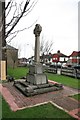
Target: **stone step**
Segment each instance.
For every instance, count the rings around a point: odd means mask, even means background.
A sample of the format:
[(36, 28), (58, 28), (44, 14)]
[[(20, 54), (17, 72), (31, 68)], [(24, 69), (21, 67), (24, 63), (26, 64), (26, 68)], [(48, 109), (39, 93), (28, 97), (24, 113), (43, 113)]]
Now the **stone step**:
[(60, 90), (60, 88), (56, 87), (46, 87), (48, 88), (43, 88), (35, 89), (34, 92), (32, 92), (26, 93), (28, 92), (25, 93), (27, 97), (28, 96), (38, 95), (41, 94), (51, 92)]
[(19, 83), (16, 83), (14, 86), (20, 91), (24, 94), (25, 94), (25, 87)]
[(46, 84), (37, 85), (29, 84), (28, 82), (24, 81), (19, 81), (15, 83), (14, 86), (25, 95), (27, 96), (31, 96), (43, 93), (51, 92), (52, 91), (56, 91), (62, 89), (62, 86), (60, 85), (48, 83)]
[(55, 91), (59, 90), (60, 88), (54, 86), (52, 87), (49, 86), (45, 88), (38, 88), (34, 90), (31, 88), (22, 86), (22, 85), (18, 83), (19, 84), (15, 84), (15, 87), (19, 89), (17, 90), (20, 90), (23, 94), (27, 96), (31, 96), (44, 93)]
[(25, 87), (26, 87), (30, 84), (28, 82), (24, 81), (25, 82), (21, 81), (19, 83)]
[(48, 84), (40, 84), (42, 85), (37, 85), (38, 88), (45, 88), (51, 86)]
[(50, 87), (42, 88), (34, 90), (34, 94), (36, 91), (39, 95), (39, 93), (44, 93), (54, 91), (56, 91), (60, 89), (58, 88), (54, 86), (55, 87)]

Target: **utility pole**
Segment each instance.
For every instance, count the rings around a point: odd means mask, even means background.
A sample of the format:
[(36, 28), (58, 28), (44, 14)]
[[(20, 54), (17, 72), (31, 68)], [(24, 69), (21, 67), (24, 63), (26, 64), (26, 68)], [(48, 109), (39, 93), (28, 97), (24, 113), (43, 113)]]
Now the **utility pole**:
[[(80, 51), (80, 0), (78, 3), (78, 51)], [(79, 59), (78, 64), (80, 64), (80, 55), (78, 55)]]
[(78, 3), (78, 49), (80, 52), (80, 0)]
[(6, 80), (6, 70), (7, 72), (6, 67), (6, 62), (7, 58), (6, 53), (6, 49), (4, 49), (6, 45), (5, 34), (5, 1), (0, 1), (0, 79), (2, 80)]

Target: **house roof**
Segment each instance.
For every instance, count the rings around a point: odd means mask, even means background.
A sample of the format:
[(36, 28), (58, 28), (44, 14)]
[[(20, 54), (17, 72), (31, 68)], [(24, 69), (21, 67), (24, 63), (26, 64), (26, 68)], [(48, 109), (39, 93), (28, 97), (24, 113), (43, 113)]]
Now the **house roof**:
[(10, 49), (15, 50), (13, 49), (18, 50), (16, 48), (7, 44), (6, 47), (8, 49)]
[(79, 56), (80, 58), (80, 51), (73, 51), (71, 55), (69, 56), (71, 57), (75, 57)]
[(52, 57), (56, 56), (61, 57), (68, 57), (68, 56), (62, 53), (56, 53), (52, 55), (54, 56)]

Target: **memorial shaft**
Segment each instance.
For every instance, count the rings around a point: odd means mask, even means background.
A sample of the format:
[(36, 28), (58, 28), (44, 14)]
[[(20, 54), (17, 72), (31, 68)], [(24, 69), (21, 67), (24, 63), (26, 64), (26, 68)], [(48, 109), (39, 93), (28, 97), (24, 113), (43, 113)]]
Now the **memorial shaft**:
[(36, 63), (40, 63), (40, 34), (42, 30), (42, 27), (38, 24), (37, 23), (34, 30), (35, 38), (35, 61)]
[(38, 63), (40, 62), (40, 36), (36, 36), (38, 37), (35, 37), (35, 62)]

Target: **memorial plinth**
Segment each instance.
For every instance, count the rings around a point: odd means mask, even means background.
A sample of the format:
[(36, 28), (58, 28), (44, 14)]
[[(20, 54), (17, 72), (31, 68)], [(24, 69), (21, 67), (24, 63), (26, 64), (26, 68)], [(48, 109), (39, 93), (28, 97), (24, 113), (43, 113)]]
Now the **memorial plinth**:
[(15, 87), (16, 87), (23, 93), (27, 96), (30, 96), (43, 93), (57, 90), (62, 89), (62, 85), (60, 84), (55, 85), (50, 83), (48, 83), (48, 79), (46, 74), (44, 74), (43, 67), (43, 66), (40, 62), (40, 34), (42, 30), (42, 27), (38, 24), (37, 23), (34, 30), (35, 38), (35, 48), (34, 55), (35, 53), (34, 57), (35, 55), (35, 61), (33, 65), (30, 65), (29, 69), (29, 73), (27, 75), (26, 80), (22, 82), (23, 81), (19, 81), (14, 83)]
[(41, 64), (37, 64), (35, 65), (31, 65), (29, 69), (29, 72), (27, 76), (27, 81), (30, 83), (35, 85), (48, 83), (47, 76), (47, 75), (43, 73), (43, 66)]

